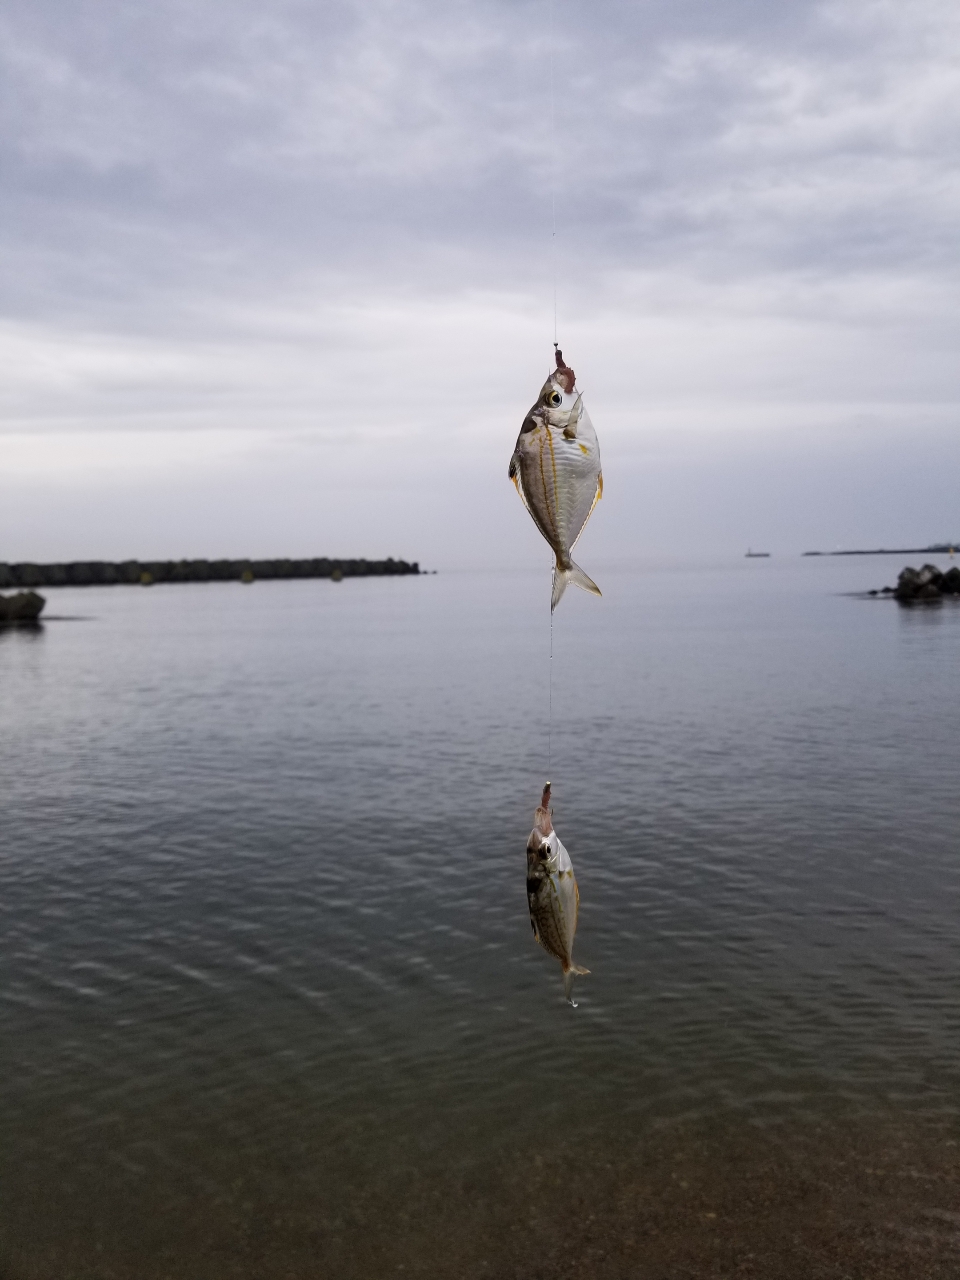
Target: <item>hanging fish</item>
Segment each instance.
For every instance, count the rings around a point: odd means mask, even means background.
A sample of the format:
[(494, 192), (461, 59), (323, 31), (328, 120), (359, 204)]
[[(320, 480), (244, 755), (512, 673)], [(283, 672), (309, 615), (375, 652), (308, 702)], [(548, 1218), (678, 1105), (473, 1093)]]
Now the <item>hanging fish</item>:
[(560, 349), (555, 350), (557, 368), (544, 385), (538, 399), (524, 419), (508, 471), (529, 513), (556, 556), (550, 611), (554, 611), (569, 582), (599, 597), (599, 587), (571, 560), (571, 552), (603, 491), (598, 439), (580, 393), (576, 392), (574, 371), (565, 364)]
[(572, 962), (572, 952), (579, 907), (579, 893), (570, 857), (553, 828), (550, 808), (551, 784), (546, 782), (540, 804), (535, 813), (535, 824), (527, 843), (527, 894), (532, 926), (536, 940), (562, 964), (565, 996), (573, 1007), (577, 1006), (571, 995), (574, 975), (590, 972)]

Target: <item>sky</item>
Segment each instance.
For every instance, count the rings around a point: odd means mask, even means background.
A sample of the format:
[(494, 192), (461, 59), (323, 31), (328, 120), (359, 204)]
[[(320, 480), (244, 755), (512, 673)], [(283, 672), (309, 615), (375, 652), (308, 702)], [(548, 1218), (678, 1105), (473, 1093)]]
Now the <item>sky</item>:
[(229, 0), (6, 0), (0, 25), (0, 561), (296, 555), (403, 556), (430, 568), (532, 566), (550, 557), (505, 475), (517, 432), (549, 368), (555, 325), (600, 437), (605, 492), (577, 551), (585, 567), (740, 554), (749, 546), (785, 555), (840, 546), (921, 546), (960, 535), (960, 8), (955, 1), (583, 0), (365, 0), (361, 3)]

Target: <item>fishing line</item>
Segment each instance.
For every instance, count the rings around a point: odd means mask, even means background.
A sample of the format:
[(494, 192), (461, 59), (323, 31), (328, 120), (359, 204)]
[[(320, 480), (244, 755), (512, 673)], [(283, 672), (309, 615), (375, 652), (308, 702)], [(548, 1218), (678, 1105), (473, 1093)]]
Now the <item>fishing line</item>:
[[(551, 266), (553, 289), (554, 349), (558, 350), (558, 273), (557, 269), (556, 166), (555, 51), (555, 0), (548, 0), (548, 14), (550, 133), (549, 162), (551, 205)], [(550, 613), (550, 631), (548, 673), (548, 755), (547, 780), (552, 777), (552, 679), (553, 657), (553, 603), (551, 598)], [(552, 593), (552, 576), (555, 571), (551, 566), (551, 597)]]
[(551, 779), (552, 755), (552, 674), (553, 652), (553, 613), (551, 609), (550, 622), (550, 642), (548, 672), (548, 756), (547, 779)]
[(550, 112), (550, 164), (551, 216), (551, 261), (553, 281), (554, 321), (554, 347), (558, 346), (557, 303), (557, 237), (556, 214), (556, 153), (555, 68), (555, 39), (554, 0), (549, 0), (549, 90)]

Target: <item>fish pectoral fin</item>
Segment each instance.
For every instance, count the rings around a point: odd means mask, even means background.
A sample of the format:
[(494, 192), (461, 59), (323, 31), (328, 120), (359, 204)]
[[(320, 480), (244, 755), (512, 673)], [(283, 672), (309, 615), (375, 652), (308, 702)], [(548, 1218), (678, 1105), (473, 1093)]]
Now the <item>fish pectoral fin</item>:
[(577, 397), (576, 401), (570, 412), (571, 419), (563, 429), (563, 434), (566, 439), (572, 440), (577, 438), (577, 429), (582, 412), (582, 394)]

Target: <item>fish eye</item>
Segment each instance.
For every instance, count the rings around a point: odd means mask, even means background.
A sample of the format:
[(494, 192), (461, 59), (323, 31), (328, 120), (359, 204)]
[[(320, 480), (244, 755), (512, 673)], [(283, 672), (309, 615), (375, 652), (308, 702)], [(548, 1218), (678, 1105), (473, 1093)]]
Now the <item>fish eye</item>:
[(553, 391), (548, 398), (548, 403), (555, 407), (560, 405), (562, 402), (562, 397), (558, 392)]

